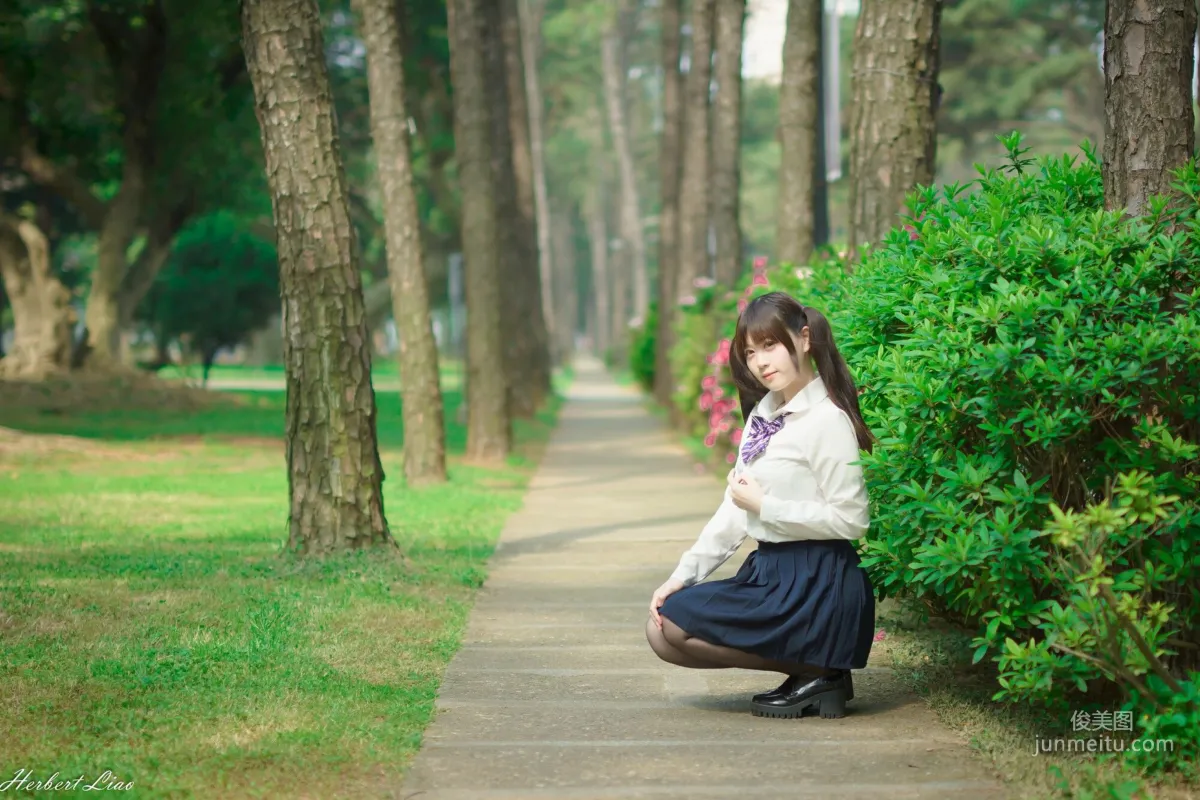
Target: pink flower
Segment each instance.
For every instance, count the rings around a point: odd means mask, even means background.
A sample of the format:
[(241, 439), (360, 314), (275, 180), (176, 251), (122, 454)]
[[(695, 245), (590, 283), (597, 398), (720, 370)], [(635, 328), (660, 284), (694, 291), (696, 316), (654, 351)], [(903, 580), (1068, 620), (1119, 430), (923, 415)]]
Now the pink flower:
[(730, 430), (732, 424), (728, 418), (723, 418), (718, 427), (720, 432), (725, 432)]
[(717, 385), (717, 379), (715, 375), (708, 375), (703, 378), (701, 384), (704, 389), (711, 389)]
[(713, 407), (713, 397), (711, 392), (705, 391), (700, 395), (699, 404), (700, 409), (706, 411)]
[(716, 433), (710, 433), (705, 437), (704, 442), (705, 446), (710, 448), (714, 446), (716, 442)]
[(715, 281), (711, 278), (702, 276), (703, 277), (698, 277), (693, 280), (693, 286), (699, 289), (708, 288), (715, 285)]
[(751, 286), (762, 286), (767, 287), (769, 283), (766, 275), (762, 273), (756, 273), (752, 280)]
[(748, 301), (744, 299), (739, 299), (737, 306), (739, 314), (744, 312), (748, 304)]
[(736, 461), (736, 453), (728, 453), (726, 456), (727, 463), (732, 464)]
[(712, 395), (714, 399), (722, 397), (724, 395), (724, 391), (722, 387), (718, 385), (712, 391)]
[(696, 302), (696, 297), (692, 295), (688, 295), (680, 298), (679, 303), (682, 306), (693, 306)]
[(718, 428), (724, 416), (720, 411), (713, 411), (709, 417), (709, 423), (710, 429)]
[(886, 629), (878, 629), (873, 638), (873, 642), (878, 642), (883, 641), (886, 637)]
[(757, 270), (765, 268), (767, 264), (767, 258), (764, 256), (758, 256), (753, 261), (753, 268)]
[(738, 428), (734, 428), (730, 436), (731, 442), (736, 446), (740, 445), (743, 433), (743, 428), (739, 427)]
[(731, 339), (727, 338), (721, 340), (719, 344), (719, 352), (728, 353), (731, 347)]

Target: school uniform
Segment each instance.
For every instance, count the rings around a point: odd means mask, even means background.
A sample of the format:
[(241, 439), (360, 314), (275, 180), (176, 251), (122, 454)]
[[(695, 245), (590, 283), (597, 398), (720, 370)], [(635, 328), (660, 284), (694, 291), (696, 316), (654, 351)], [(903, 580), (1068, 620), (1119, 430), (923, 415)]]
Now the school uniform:
[[(861, 468), (851, 464), (861, 456), (849, 416), (834, 404), (819, 376), (781, 407), (772, 391), (751, 411), (734, 470), (757, 479), (765, 494), (759, 515), (735, 506), (728, 486), (722, 503), (671, 575), (686, 586), (668, 597), (659, 612), (693, 637), (764, 657), (834, 669), (861, 669), (866, 665), (875, 632), (874, 590), (851, 542), (864, 536), (869, 526), (868, 500)], [(748, 535), (759, 544), (731, 579), (702, 582), (737, 550)]]

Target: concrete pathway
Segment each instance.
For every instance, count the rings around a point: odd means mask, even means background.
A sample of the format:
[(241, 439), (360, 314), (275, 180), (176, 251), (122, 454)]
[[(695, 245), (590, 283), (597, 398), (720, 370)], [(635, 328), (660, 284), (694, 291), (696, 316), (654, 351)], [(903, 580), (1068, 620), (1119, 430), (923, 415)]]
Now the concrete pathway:
[[(618, 386), (596, 361), (582, 361), (557, 427), (521, 510), (509, 519), (460, 649), (447, 670), (432, 723), (398, 797), (426, 800), (482, 800), (489, 798), (1001, 798), (1005, 794), (984, 764), (916, 698), (906, 693), (886, 666), (874, 664), (855, 675), (856, 695), (844, 719), (770, 720), (750, 715), (749, 695), (776, 685), (778, 676), (739, 670), (690, 671), (660, 662), (647, 646), (643, 630), (650, 593), (666, 578), (720, 501), (724, 483), (696, 470), (666, 428), (647, 411), (635, 390)], [(714, 576), (731, 576), (753, 544), (749, 543)]]

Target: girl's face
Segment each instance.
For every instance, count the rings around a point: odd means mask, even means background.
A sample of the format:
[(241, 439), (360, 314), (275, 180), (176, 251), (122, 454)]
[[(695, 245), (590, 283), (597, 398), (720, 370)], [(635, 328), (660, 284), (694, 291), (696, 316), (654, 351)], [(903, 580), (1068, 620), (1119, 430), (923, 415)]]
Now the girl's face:
[[(748, 339), (745, 354), (746, 363), (753, 375), (766, 389), (774, 391), (783, 390), (801, 377), (801, 371), (788, 349), (782, 342), (768, 338), (760, 342)], [(809, 334), (807, 326), (799, 335), (792, 335), (794, 346), (801, 363), (807, 364), (809, 348)]]

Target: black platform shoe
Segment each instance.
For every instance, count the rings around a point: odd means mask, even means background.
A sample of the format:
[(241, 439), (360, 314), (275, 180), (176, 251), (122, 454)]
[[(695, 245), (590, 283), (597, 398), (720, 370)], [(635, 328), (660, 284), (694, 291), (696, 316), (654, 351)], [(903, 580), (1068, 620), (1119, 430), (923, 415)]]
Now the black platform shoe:
[[(803, 676), (789, 676), (781, 685), (770, 691), (757, 694), (752, 697), (752, 703), (767, 702), (791, 693), (797, 686), (810, 679)], [(848, 670), (841, 670), (846, 685), (847, 701), (855, 699), (852, 671)]]
[(849, 697), (848, 680), (843, 672), (816, 678), (792, 678), (779, 689), (789, 689), (774, 696), (752, 701), (752, 713), (756, 716), (779, 718), (798, 718), (810, 706), (817, 706), (821, 718), (839, 718), (845, 715), (845, 705)]

